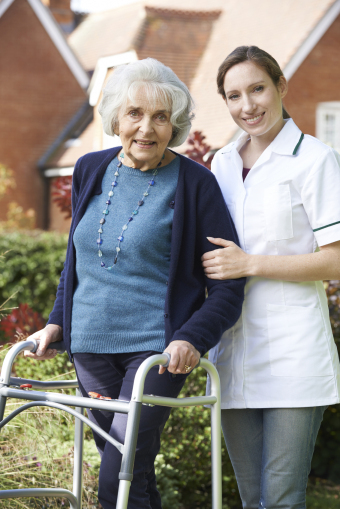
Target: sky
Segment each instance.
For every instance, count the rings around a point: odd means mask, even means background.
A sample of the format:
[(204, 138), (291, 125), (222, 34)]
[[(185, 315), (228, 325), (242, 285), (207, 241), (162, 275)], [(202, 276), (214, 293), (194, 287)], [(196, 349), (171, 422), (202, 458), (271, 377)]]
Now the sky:
[(95, 12), (112, 9), (116, 8), (139, 1), (140, 0), (71, 0), (71, 7), (74, 11), (81, 12)]

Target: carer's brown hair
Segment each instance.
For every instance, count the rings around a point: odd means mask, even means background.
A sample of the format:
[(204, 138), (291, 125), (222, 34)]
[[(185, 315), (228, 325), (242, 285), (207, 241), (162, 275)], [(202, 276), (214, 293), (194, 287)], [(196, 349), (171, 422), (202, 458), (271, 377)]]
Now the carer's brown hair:
[[(218, 69), (217, 79), (218, 93), (221, 94), (224, 99), (226, 99), (224, 88), (224, 81), (226, 73), (234, 66), (245, 61), (249, 61), (254, 63), (265, 70), (272, 80), (275, 86), (279, 87), (280, 77), (284, 75), (277, 61), (269, 54), (256, 46), (239, 46), (227, 56)], [(283, 106), (283, 118), (285, 119), (290, 118), (290, 116)]]

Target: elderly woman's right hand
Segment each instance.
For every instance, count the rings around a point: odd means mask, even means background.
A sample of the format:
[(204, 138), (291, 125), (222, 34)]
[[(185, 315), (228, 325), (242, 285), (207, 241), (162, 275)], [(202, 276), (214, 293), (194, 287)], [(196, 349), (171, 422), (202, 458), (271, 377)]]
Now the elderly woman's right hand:
[(48, 324), (45, 328), (33, 334), (27, 339), (31, 338), (39, 341), (39, 345), (35, 354), (29, 351), (24, 351), (24, 356), (40, 360), (45, 360), (50, 359), (56, 356), (58, 352), (54, 349), (46, 349), (50, 343), (61, 341), (63, 336), (62, 332), (62, 328), (58, 325), (52, 324)]

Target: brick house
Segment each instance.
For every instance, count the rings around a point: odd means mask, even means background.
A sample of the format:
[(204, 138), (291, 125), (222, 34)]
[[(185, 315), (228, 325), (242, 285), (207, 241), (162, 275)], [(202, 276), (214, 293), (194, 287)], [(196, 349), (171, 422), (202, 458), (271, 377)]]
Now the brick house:
[[(45, 228), (49, 226), (48, 212), (49, 182), (41, 171), (41, 160), (47, 152), (51, 152), (57, 139), (67, 135), (67, 131), (79, 124), (90, 109), (86, 92), (89, 82), (88, 76), (69, 47), (58, 24), (48, 8), (38, 0), (1, 0), (0, 5), (0, 71), (1, 75), (0, 98), (0, 162), (13, 170), (18, 188), (9, 192), (7, 198), (0, 203), (0, 219), (5, 219), (8, 203), (12, 201), (18, 202), (24, 209), (32, 208), (36, 211), (37, 227)], [(56, 8), (58, 2), (50, 0)]]
[[(279, 62), (289, 82), (289, 92), (285, 100), (285, 106), (303, 132), (314, 135), (336, 147), (340, 147), (340, 90), (338, 86), (340, 70), (339, 62), (340, 32), (340, 0), (262, 0), (254, 4), (246, 0), (210, 0), (208, 4), (205, 0), (149, 0), (137, 2), (108, 11), (89, 14), (79, 26), (68, 36), (68, 44), (86, 72), (92, 77), (88, 90), (90, 104), (93, 108), (93, 121), (84, 120), (69, 126), (44, 154), (40, 164), (47, 182), (59, 175), (72, 175), (74, 164), (78, 157), (90, 151), (103, 149), (116, 144), (120, 141), (104, 135), (97, 111), (103, 85), (116, 66), (149, 56), (158, 59), (173, 68), (180, 78), (189, 86), (197, 106), (193, 129), (202, 131), (206, 135), (208, 143), (216, 150), (238, 136), (239, 132), (229, 115), (221, 97), (216, 94), (216, 75), (219, 64), (236, 46), (255, 44), (271, 53)], [(50, 200), (50, 229), (67, 229), (68, 223), (63, 223)]]

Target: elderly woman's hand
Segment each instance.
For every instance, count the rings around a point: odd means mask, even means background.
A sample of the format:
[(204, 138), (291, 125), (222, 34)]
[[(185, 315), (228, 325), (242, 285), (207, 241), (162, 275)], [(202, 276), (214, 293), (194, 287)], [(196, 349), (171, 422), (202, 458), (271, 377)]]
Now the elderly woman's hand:
[(45, 360), (50, 359), (56, 356), (58, 352), (54, 349), (47, 349), (49, 344), (55, 342), (62, 341), (62, 328), (58, 325), (52, 324), (48, 324), (45, 328), (31, 335), (30, 338), (35, 339), (39, 341), (39, 345), (35, 354), (29, 351), (24, 351), (24, 356), (40, 360)]
[[(168, 371), (174, 374), (188, 374), (199, 362), (200, 358), (200, 354), (196, 348), (190, 343), (186, 341), (175, 340), (171, 342), (164, 351), (170, 354), (171, 358), (168, 368), (162, 366), (159, 367), (159, 374), (164, 373), (168, 369)], [(191, 369), (186, 369), (187, 366)]]
[(252, 260), (252, 256), (246, 253), (238, 246), (233, 242), (218, 238), (207, 237), (210, 242), (216, 245), (222, 246), (222, 249), (218, 249), (204, 254), (201, 259), (205, 274), (208, 278), (221, 280), (230, 279), (235, 279), (252, 275), (250, 264)]

